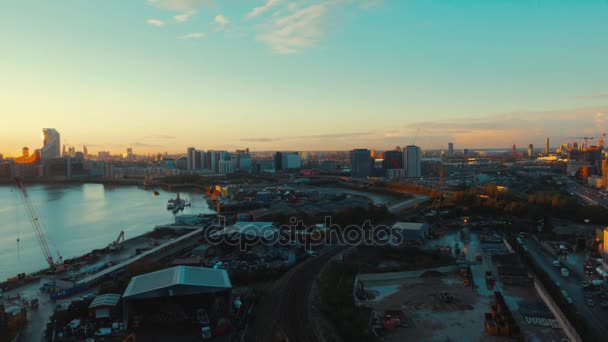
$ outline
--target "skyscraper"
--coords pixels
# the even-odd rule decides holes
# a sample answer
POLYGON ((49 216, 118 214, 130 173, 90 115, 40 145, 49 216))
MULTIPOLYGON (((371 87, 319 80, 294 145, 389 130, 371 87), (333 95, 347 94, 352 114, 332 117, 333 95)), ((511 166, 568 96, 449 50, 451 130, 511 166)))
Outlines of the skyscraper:
POLYGON ((454 153, 454 147, 453 143, 449 142, 451 143, 448 143, 448 152, 447 150, 448 155, 453 155, 454 153))
POLYGON ((196 159, 195 155, 196 149, 193 147, 189 147, 187 150, 187 170, 192 171, 195 169, 195 159, 196 159))
POLYGON ((58 131, 52 128, 43 128, 43 146, 41 150, 41 159, 46 160, 60 158, 61 154, 60 135, 58 131))
POLYGON ((421 150, 419 146, 409 145, 404 148, 404 161, 406 172, 406 177, 412 178, 421 177, 421 150))
POLYGON ((604 159, 603 161, 602 159, 602 177, 603 183, 602 185, 604 189, 608 189, 608 160, 604 159))
POLYGON ((351 177, 358 178, 365 178, 371 175, 372 164, 372 160, 370 150, 366 149, 355 149, 350 152, 351 164, 351 177))
POLYGON ((534 152, 533 149, 534 149, 533 144, 529 144, 528 149, 528 156, 531 157, 532 157, 534 152))
POLYGON ((547 155, 549 154, 549 137, 546 137, 545 145, 545 149, 544 154, 547 155))

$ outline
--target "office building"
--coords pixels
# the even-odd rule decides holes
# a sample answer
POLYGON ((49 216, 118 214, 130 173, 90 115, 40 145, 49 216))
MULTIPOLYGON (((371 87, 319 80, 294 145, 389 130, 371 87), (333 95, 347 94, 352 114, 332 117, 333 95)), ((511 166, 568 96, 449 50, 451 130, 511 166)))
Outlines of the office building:
POLYGON ((188 171, 192 171, 195 169, 194 164, 195 166, 195 162, 196 156, 195 158, 196 149, 193 147, 189 147, 187 150, 187 157, 186 155, 187 161, 187 169, 188 171))
POLYGON ((449 155, 453 155, 454 153, 454 147, 453 143, 449 142, 451 143, 448 143, 448 149, 447 154, 449 155))
POLYGON ((296 152, 283 152, 282 155, 282 159, 281 168, 282 170, 299 169, 301 168, 302 162, 300 155, 296 152))
POLYGON ((227 160, 223 159, 218 161, 218 173, 223 174, 229 174, 234 172, 233 165, 231 160, 227 160))
POLYGON ((61 157, 60 135, 58 131, 52 128, 43 128, 43 146, 41 150, 41 159, 46 160, 55 159, 61 157))
POLYGON ((406 173, 406 177, 410 178, 414 178, 421 177, 421 151, 420 147, 413 145, 409 145, 404 148, 404 162, 406 173))
POLYGON ((608 160, 604 159, 602 161, 602 184, 604 188, 608 189, 608 160))
POLYGON ((545 146, 545 150, 544 152, 545 156, 549 155, 549 137, 546 137, 545 146))
POLYGON ((384 152, 384 158, 382 162, 382 168, 384 171, 384 176, 391 178, 396 178, 400 177, 404 168, 403 165, 403 152, 399 151, 391 150, 393 151, 388 151, 384 152))
POLYGON ((366 149, 355 149, 350 152, 351 166, 351 177, 358 178, 365 178, 371 176, 372 171, 373 159, 372 161, 370 150, 366 149))
POLYGON ((281 170, 282 170, 282 152, 276 152, 274 156, 274 168, 276 171, 281 170))
POLYGON ((533 144, 529 144, 528 147, 528 157, 532 157, 534 152, 533 149, 533 144))

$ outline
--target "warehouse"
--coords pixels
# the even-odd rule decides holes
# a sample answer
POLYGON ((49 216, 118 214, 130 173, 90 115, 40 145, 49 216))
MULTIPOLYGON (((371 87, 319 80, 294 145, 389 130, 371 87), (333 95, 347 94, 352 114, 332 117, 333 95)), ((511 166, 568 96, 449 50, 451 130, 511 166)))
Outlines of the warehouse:
POLYGON ((197 319, 198 312, 204 310, 209 314, 212 330, 216 329, 218 324, 225 318, 230 316, 231 304, 230 306, 232 285, 226 270, 200 267, 177 266, 138 276, 132 278, 123 295, 123 322, 126 327, 138 330, 138 335, 155 334, 189 334, 200 332, 201 326, 197 319))
POLYGON ((404 242, 417 242, 421 243, 428 237, 429 233, 429 225, 426 223, 404 222, 396 222, 392 227, 392 232, 402 238, 404 242))

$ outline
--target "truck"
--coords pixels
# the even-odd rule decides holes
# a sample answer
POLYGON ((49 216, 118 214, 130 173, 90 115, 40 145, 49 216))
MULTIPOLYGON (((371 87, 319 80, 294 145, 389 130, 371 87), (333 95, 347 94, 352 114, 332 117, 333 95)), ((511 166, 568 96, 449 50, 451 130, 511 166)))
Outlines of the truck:
POLYGON ((567 277, 569 276, 569 272, 568 269, 564 268, 561 268, 561 274, 563 277, 567 277))

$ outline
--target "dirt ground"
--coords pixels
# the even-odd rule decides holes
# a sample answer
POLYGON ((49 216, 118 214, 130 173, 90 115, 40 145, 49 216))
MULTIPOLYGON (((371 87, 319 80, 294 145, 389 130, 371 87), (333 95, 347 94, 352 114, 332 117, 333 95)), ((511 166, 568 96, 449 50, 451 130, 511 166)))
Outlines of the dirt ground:
MULTIPOLYGON (((422 277, 417 277, 404 280, 400 287, 390 288, 379 284, 378 292, 384 292, 388 291, 393 293, 379 295, 378 299, 367 303, 377 312, 382 313, 386 310, 402 310, 405 314, 408 326, 388 331, 384 337, 386 341, 402 341, 406 340, 417 341, 504 341, 504 339, 487 336, 483 328, 483 314, 489 311, 490 298, 481 296, 470 287, 462 286, 460 275, 456 272, 450 272, 442 276, 422 277), (450 304, 442 301, 440 295, 441 291, 446 291, 455 298, 450 304)), ((376 290, 372 281, 365 285, 367 290, 376 290)))

